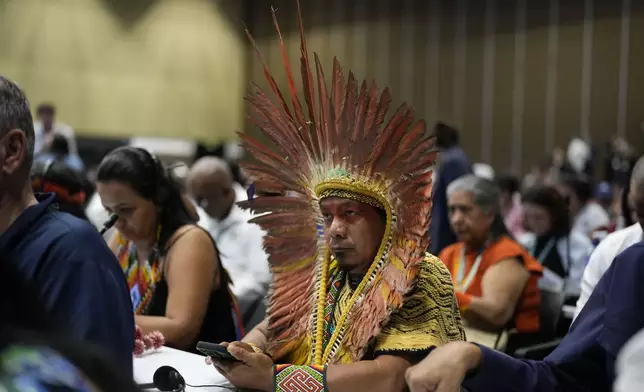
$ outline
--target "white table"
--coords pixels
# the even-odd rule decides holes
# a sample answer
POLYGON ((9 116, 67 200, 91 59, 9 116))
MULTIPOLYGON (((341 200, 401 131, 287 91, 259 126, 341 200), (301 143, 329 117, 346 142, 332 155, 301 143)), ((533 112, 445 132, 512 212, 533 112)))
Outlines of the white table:
MULTIPOLYGON (((152 382, 155 371, 160 367, 166 365, 175 368, 184 378, 187 383, 195 386, 202 385, 230 385, 225 378, 216 371, 213 366, 209 366, 205 364, 205 357, 190 353, 181 351, 166 347, 164 347, 155 352, 151 352, 139 358, 134 358, 134 377, 136 382, 140 384, 152 382)), ((186 385, 186 391, 220 392, 237 390, 231 386, 230 388, 218 387, 205 387, 193 388, 186 385)))

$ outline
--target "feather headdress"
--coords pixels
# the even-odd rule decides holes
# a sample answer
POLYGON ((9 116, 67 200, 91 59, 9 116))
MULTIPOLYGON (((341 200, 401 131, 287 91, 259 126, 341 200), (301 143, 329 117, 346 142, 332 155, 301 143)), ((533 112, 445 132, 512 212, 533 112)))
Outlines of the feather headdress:
POLYGON ((258 191, 295 191, 300 197, 259 197, 241 204, 262 215, 251 220, 267 231, 264 242, 274 276, 268 310, 270 339, 268 351, 277 359, 294 349, 295 342, 319 328, 321 321, 320 297, 326 291, 329 253, 316 228, 323 222, 318 201, 329 196, 346 197, 378 206, 386 212, 387 226, 378 255, 360 286, 348 319, 334 334, 335 343, 323 354, 313 335, 313 360, 324 363, 338 361, 334 351, 340 343, 350 348, 353 359, 357 360, 365 353, 369 340, 377 335, 392 313, 402 305, 405 296, 414 284, 419 264, 423 259, 428 242, 431 202, 431 171, 436 158, 433 138, 426 136, 424 121, 414 121, 411 108, 404 103, 390 115, 391 94, 387 88, 381 94, 375 83, 359 82, 351 71, 346 79, 339 61, 335 57, 329 88, 318 55, 311 62, 304 34, 300 5, 297 1, 301 49, 300 68, 303 88, 298 90, 274 10, 273 19, 279 38, 288 84, 288 92, 282 91, 267 66, 253 37, 246 31, 256 51, 270 89, 267 93, 253 84, 246 99, 250 108, 250 119, 276 147, 272 150, 246 134, 240 134, 246 148, 256 158, 256 162, 242 165, 253 180, 258 191))

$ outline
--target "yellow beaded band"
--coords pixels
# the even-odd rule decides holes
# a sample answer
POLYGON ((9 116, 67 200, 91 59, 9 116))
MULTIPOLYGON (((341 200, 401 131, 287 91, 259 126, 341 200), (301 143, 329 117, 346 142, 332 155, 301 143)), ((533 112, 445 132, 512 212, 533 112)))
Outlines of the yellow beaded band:
POLYGON ((385 210, 384 206, 376 199, 372 197, 355 192, 345 190, 341 189, 327 189, 319 194, 319 199, 322 200, 329 197, 335 197, 344 198, 356 201, 362 203, 367 204, 380 209, 385 210))
POLYGON ((339 197, 346 198, 371 205, 386 211, 391 209, 387 195, 387 185, 384 181, 371 178, 361 177, 355 177, 349 174, 345 169, 340 168, 336 168, 331 171, 327 177, 315 186, 314 191, 319 200, 329 197, 339 197))

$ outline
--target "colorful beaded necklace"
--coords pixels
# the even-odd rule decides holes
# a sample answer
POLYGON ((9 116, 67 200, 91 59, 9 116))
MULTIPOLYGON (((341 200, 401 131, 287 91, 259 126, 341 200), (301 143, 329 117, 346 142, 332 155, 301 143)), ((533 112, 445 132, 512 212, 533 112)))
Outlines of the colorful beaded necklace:
MULTIPOLYGON (((162 277, 161 265, 158 251, 152 251, 145 262, 139 262, 135 244, 124 238, 119 232, 118 237, 119 248, 117 252, 119 256, 119 262, 127 280, 134 312, 138 315, 145 314, 150 304, 156 287, 162 277)), ((157 231, 157 244, 161 231, 161 225, 159 225, 157 231)))

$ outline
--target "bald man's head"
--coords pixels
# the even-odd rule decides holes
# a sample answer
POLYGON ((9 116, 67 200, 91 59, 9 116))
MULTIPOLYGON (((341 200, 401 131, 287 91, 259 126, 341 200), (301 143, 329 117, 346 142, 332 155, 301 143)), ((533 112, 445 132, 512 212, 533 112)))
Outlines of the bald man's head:
POLYGON ((208 156, 201 158, 194 163, 190 170, 189 177, 196 176, 218 176, 223 180, 231 183, 231 187, 234 180, 230 167, 225 160, 215 157, 208 156))
POLYGON ((644 189, 644 157, 641 157, 636 163, 633 168, 630 181, 631 181, 631 187, 635 187, 639 188, 644 189))
POLYGON ((230 168, 226 161, 215 157, 203 157, 194 163, 188 176, 188 188, 191 195, 204 210, 213 218, 219 220, 225 219, 228 215, 235 201, 234 182, 230 168))

